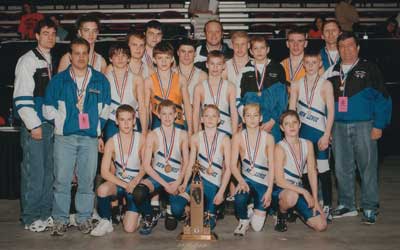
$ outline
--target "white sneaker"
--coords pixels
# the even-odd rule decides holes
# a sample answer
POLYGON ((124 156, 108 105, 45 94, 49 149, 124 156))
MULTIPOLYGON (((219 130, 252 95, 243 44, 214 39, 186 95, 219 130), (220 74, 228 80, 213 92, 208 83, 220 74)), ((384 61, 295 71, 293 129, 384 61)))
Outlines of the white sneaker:
POLYGON ((38 219, 28 226, 28 229, 32 232, 43 232, 46 228, 46 226, 42 220, 38 219))
POLYGON ((110 220, 105 219, 101 219, 97 226, 89 233, 93 236, 104 236, 105 234, 113 232, 113 228, 112 223, 110 220))
POLYGON ((42 221, 44 226, 45 226, 45 229, 49 229, 53 227, 54 223, 54 221, 52 217, 51 216, 46 219, 47 220, 42 221))
POLYGON ((77 214, 70 214, 69 216, 69 220, 68 227, 73 227, 71 226, 77 227, 78 225, 76 221, 76 217, 75 215, 77 214))
POLYGON ((250 220, 248 219, 240 219, 239 222, 239 224, 235 230, 234 233, 235 236, 244 236, 249 228, 250 220))
POLYGON ((253 210, 254 204, 249 204, 247 210, 247 214, 250 221, 253 216, 254 214, 254 208, 253 210))

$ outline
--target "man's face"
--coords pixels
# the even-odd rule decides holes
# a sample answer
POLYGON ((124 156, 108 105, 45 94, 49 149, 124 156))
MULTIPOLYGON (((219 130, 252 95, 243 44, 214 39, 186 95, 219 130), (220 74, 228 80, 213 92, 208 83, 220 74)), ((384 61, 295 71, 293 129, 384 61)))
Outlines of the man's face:
POLYGON ((339 41, 338 45, 340 57, 341 57, 343 63, 346 64, 350 64, 357 60, 359 51, 359 47, 358 47, 354 38, 348 38, 342 41, 339 41))
POLYGON ((163 35, 161 30, 153 28, 148 28, 145 34, 146 38, 146 45, 150 47, 150 48, 154 48, 162 39, 162 37, 163 35))
POLYGON ((266 58, 269 51, 269 47, 267 47, 265 42, 254 42, 251 48, 251 52, 255 60, 260 61, 264 60, 266 58))
POLYGON ((232 46, 234 53, 235 56, 239 57, 243 57, 248 56, 249 43, 247 38, 241 37, 239 37, 232 40, 232 46))
POLYGON ((130 49, 131 55, 134 59, 140 59, 143 57, 145 49, 145 41, 136 37, 132 36, 130 36, 128 44, 130 49))
POLYGON ((195 50, 193 46, 187 45, 181 45, 177 52, 179 59, 179 63, 185 65, 189 65, 193 63, 194 62, 195 54, 195 50))
POLYGON ((46 26, 42 28, 41 29, 39 34, 36 34, 36 38, 40 47, 44 49, 50 49, 54 47, 56 42, 56 32, 55 28, 52 27, 50 28, 46 26))
POLYGON ((222 30, 220 24, 215 22, 211 22, 207 24, 205 31, 206 41, 208 45, 213 46, 218 46, 221 44, 222 38, 222 30))
POLYGON ((215 77, 221 76, 223 71, 225 68, 225 63, 223 58, 219 57, 211 57, 207 60, 206 64, 210 76, 217 76, 215 77))
POLYGON ((98 27, 96 22, 84 22, 78 31, 78 34, 84 39, 89 42, 90 45, 92 45, 96 42, 99 31, 98 27))
POLYGON ((303 54, 304 53, 304 49, 307 45, 307 42, 305 36, 302 34, 301 34, 294 33, 289 35, 286 44, 290 51, 290 55, 295 56, 299 56, 303 54))
POLYGON ((337 39, 340 33, 340 30, 336 23, 329 23, 324 26, 324 27, 322 35, 322 39, 328 44, 335 44, 337 43, 337 39))
POLYGON ((80 70, 84 70, 87 67, 89 59, 89 48, 86 46, 82 44, 76 44, 72 45, 71 59, 71 63, 73 67, 80 70))

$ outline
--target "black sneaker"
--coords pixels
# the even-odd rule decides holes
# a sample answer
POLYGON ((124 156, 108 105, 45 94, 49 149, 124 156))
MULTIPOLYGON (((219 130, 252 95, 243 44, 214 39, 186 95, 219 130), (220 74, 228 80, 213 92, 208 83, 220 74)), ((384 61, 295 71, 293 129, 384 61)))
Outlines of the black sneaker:
POLYGON ((371 210, 364 210, 363 212, 362 223, 363 223, 367 225, 372 225, 376 223, 376 217, 377 213, 375 211, 371 210))
POLYGON ((287 222, 291 223, 295 223, 298 217, 296 213, 292 210, 289 210, 287 214, 287 222))
POLYGON ((337 218, 348 217, 357 216, 358 214, 357 210, 351 210, 347 208, 342 205, 339 205, 332 213, 333 218, 337 218))
POLYGON ((178 224, 178 222, 176 218, 172 215, 168 213, 166 214, 165 223, 165 228, 170 231, 172 231, 176 229, 178 224))
POLYGON ((288 231, 287 230, 287 226, 286 221, 287 223, 287 218, 288 214, 286 213, 284 213, 278 212, 277 220, 275 226, 275 231, 282 232, 288 231))
POLYGON ((153 226, 154 228, 157 224, 159 220, 162 216, 162 212, 161 211, 160 206, 152 206, 152 214, 153 226))
POLYGON ((146 216, 145 217, 143 221, 142 227, 140 228, 139 233, 142 235, 147 235, 151 234, 152 230, 154 227, 153 220, 152 216, 148 216, 150 215, 146 216))
POLYGON ((53 226, 51 230, 51 236, 63 236, 64 234, 67 230, 67 225, 60 222, 56 222, 58 221, 54 222, 53 226))

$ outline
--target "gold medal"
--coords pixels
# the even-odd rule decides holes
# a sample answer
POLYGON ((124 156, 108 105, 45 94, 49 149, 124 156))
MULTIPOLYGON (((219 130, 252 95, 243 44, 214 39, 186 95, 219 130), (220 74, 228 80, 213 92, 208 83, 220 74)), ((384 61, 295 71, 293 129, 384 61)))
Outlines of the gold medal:
POLYGON ((122 175, 123 178, 126 178, 127 176, 126 172, 127 171, 123 170, 122 175))
POLYGON ((262 95, 261 91, 258 91, 257 95, 260 97, 262 95))
POLYGON ((344 86, 343 85, 339 87, 340 91, 344 91, 344 86))
POLYGON ((172 170, 172 166, 169 164, 167 164, 164 169, 166 173, 170 173, 172 170))
POLYGON ((209 165, 207 169, 207 174, 212 175, 213 174, 213 170, 211 165, 209 165))
POLYGON ((256 171, 254 167, 252 167, 250 171, 250 174, 254 176, 256 173, 256 171))

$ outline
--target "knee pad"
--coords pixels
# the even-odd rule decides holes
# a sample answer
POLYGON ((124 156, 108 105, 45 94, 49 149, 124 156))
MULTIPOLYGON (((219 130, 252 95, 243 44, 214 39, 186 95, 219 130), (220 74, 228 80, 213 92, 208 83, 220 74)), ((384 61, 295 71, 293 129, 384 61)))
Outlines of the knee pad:
POLYGON ((257 232, 261 231, 264 225, 265 220, 266 216, 262 216, 255 214, 251 217, 251 225, 253 230, 257 232))
POLYGON ((148 187, 146 185, 142 184, 138 184, 134 189, 132 195, 133 195, 133 199, 136 205, 139 206, 149 197, 149 193, 150 191, 148 187))
POLYGON ((168 213, 167 214, 165 220, 165 227, 167 230, 172 231, 176 229, 178 224, 178 222, 176 218, 172 215, 168 213))

